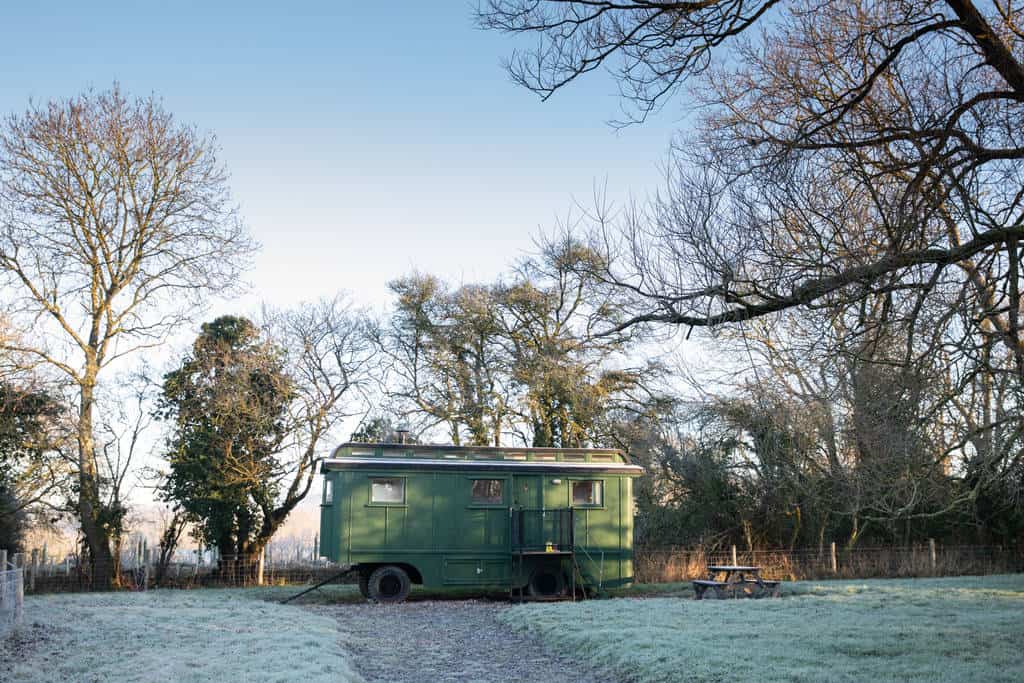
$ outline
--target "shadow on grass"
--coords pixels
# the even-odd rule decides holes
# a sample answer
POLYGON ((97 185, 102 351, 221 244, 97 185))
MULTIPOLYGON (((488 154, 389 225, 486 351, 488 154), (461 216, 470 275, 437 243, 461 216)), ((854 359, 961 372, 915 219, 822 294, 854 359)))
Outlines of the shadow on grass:
MULTIPOLYGON (((508 591, 502 591, 464 588, 437 589, 414 586, 407 601, 412 602, 444 600, 479 600, 508 601, 508 591)), ((358 604, 368 602, 359 592, 357 586, 349 584, 323 586, 291 601, 291 605, 319 605, 358 604)), ((309 587, 290 585, 242 589, 245 598, 278 602, 293 597, 309 587)))
MULTIPOLYGON (((408 602, 433 601, 485 600, 499 602, 510 602, 507 590, 471 588, 425 588, 421 586, 413 586, 408 602)), ((691 583, 686 582, 656 584, 635 584, 631 587, 611 589, 590 595, 586 599, 665 597, 693 598, 694 594, 691 583)), ((296 605, 326 605, 363 603, 367 600, 360 594, 356 584, 327 584, 288 603, 296 605)), ((279 602, 297 595, 309 587, 300 585, 287 585, 237 589, 245 598, 279 602)))

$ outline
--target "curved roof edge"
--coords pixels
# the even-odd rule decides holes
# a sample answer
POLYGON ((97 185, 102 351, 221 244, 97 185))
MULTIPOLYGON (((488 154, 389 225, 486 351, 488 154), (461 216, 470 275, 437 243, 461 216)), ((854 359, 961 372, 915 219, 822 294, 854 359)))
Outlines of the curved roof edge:
POLYGON ((320 471, 352 469, 393 469, 424 470, 445 469, 474 470, 494 472, 512 470, 523 472, 552 472, 611 473, 638 476, 644 473, 643 467, 632 464, 552 461, 484 460, 404 458, 369 457, 362 458, 347 457, 323 459, 320 471))
MULTIPOLYGON (((618 449, 602 448, 507 447, 481 446, 462 446, 427 444, 410 444, 383 442, 346 442, 336 447, 332 452, 331 458, 372 455, 364 451, 373 451, 372 457, 386 457, 393 454, 399 457, 403 455, 423 457, 435 453, 447 458, 457 458, 468 461, 477 455, 489 460, 504 460, 521 461, 524 455, 527 460, 533 461, 541 459, 530 456, 552 455, 557 456, 575 456, 570 459, 577 462, 581 455, 589 461, 595 456, 600 457, 605 462, 610 455, 619 463, 629 464, 624 452, 618 449)), ((545 462, 551 458, 544 458, 545 462)))

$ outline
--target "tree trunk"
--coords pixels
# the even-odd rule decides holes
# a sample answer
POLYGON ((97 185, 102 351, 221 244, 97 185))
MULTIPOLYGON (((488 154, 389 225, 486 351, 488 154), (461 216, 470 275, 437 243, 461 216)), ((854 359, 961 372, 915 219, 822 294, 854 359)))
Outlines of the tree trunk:
POLYGON ((100 496, 98 475, 96 471, 95 446, 93 431, 93 417, 95 382, 95 373, 85 378, 80 387, 80 409, 78 425, 79 465, 78 477, 79 491, 78 508, 80 524, 89 550, 93 589, 106 590, 120 585, 119 576, 115 573, 115 569, 108 530, 104 523, 103 506, 100 496))

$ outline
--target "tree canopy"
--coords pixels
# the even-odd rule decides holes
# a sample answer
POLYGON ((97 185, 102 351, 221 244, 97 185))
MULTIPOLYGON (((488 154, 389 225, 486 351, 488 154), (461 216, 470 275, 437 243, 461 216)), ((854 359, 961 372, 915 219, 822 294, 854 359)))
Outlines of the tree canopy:
POLYGON ((286 373, 281 349, 263 338, 252 321, 234 316, 224 316, 202 326, 202 330, 180 367, 165 375, 160 406, 162 416, 175 421, 168 451, 169 473, 162 487, 163 496, 179 505, 198 530, 203 541, 229 555, 247 555, 262 526, 264 510, 273 508, 280 491, 281 466, 277 458, 288 435, 287 410, 295 391, 286 373))

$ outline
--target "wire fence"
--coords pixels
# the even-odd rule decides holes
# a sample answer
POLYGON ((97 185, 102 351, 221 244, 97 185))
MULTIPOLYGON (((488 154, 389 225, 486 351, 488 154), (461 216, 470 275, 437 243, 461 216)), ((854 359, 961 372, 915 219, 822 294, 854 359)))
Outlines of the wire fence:
MULTIPOLYGON (((709 566, 737 564, 759 566, 765 579, 790 580, 921 577, 1024 572, 1024 547, 944 545, 932 542, 915 546, 842 548, 832 544, 821 549, 775 550, 743 550, 736 548, 637 548, 634 552, 634 576, 637 583, 681 582, 706 577, 709 566)), ((343 567, 309 555, 238 557, 190 552, 191 559, 177 559, 162 563, 147 551, 121 559, 119 585, 121 589, 236 587, 264 585, 308 585, 337 576, 343 567)), ((4 573, 0 620, 14 622, 15 595, 87 591, 94 589, 88 563, 71 554, 58 560, 33 553, 17 555, 4 573)), ((355 582, 355 575, 339 578, 340 583, 355 582)))
MULTIPOLYGON (((290 558, 286 560, 268 561, 266 556, 240 557, 220 556, 189 561, 174 561, 163 563, 147 555, 143 559, 120 562, 117 585, 121 590, 140 591, 155 588, 175 588, 186 589, 210 587, 242 587, 262 585, 299 585, 317 582, 338 575, 342 567, 324 560, 290 558)), ((33 594, 92 591, 94 586, 91 567, 76 555, 70 555, 59 561, 41 562, 30 555, 17 555, 24 578, 24 593, 33 594)), ((353 578, 343 578, 340 582, 356 582, 353 578)))
POLYGON ((8 562, 6 551, 0 549, 0 637, 4 636, 12 629, 20 624, 23 620, 24 586, 24 573, 22 569, 8 562))
POLYGON ((710 565, 746 565, 760 567, 763 577, 778 580, 794 580, 923 577, 1015 573, 1024 571, 1024 548, 1008 546, 971 546, 957 545, 943 546, 932 541, 921 545, 890 547, 858 547, 851 549, 841 548, 834 544, 818 549, 778 550, 741 550, 735 547, 720 549, 659 549, 637 548, 634 554, 634 579, 640 583, 680 582, 706 577, 710 565))

